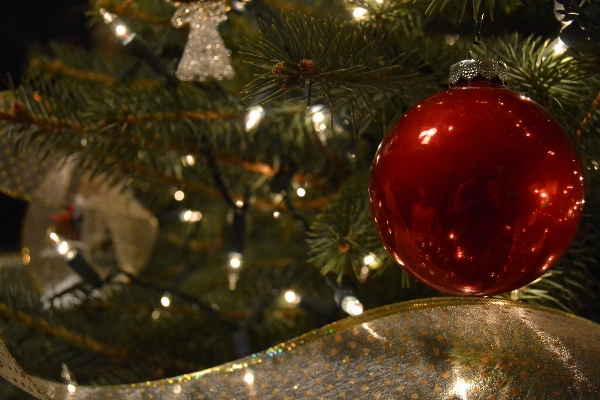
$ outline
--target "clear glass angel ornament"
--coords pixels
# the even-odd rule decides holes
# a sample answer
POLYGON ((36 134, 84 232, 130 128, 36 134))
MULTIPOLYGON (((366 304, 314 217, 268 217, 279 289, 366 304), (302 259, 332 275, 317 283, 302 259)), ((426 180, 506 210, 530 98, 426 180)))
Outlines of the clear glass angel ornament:
POLYGON ((176 73, 177 78, 184 81, 204 81, 208 78, 213 77, 219 80, 234 77, 234 72, 230 62, 230 51, 225 46, 222 38, 217 29, 218 24, 227 19, 225 1, 203 1, 195 3, 175 3, 178 7, 172 19, 173 25, 178 28, 186 24, 190 24, 190 30, 188 36, 188 41, 186 45, 176 73))

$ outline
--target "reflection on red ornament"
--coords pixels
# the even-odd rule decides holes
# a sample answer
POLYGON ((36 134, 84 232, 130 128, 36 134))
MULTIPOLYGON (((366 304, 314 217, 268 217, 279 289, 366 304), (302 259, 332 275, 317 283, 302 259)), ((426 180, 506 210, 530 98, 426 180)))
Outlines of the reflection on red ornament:
POLYGON ((372 166, 369 192, 374 222, 385 247, 399 264, 421 281, 442 292, 465 296, 482 296, 498 294, 524 286, 539 277, 560 257, 571 241, 579 224, 583 205, 583 178, 578 156, 563 129, 548 112, 534 102, 501 86, 484 81, 473 81, 431 96, 409 110, 397 123, 380 145, 372 166))

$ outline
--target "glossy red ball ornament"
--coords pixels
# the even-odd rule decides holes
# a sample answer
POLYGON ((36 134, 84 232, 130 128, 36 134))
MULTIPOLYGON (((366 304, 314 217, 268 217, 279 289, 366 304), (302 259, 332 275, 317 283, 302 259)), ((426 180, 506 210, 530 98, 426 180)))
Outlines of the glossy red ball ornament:
POLYGON ((579 225, 583 204, 583 177, 578 155, 563 129, 546 110, 531 100, 497 84, 483 80, 463 83, 423 100, 404 114, 384 139, 376 153, 371 172, 369 195, 374 222, 384 246, 396 261, 417 279, 439 291, 460 296, 489 296, 520 288, 544 274, 557 260, 569 245, 579 225))

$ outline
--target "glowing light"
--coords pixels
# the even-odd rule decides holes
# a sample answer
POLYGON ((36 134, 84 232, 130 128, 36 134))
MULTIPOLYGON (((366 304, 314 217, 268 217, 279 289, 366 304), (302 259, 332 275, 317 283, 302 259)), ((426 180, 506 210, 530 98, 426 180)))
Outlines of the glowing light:
POLYGON ((191 223, 200 221, 202 218, 202 213, 198 211, 189 210, 185 210, 180 213, 180 220, 184 222, 189 222, 191 223))
POLYGON ((236 207, 241 208, 244 206, 244 202, 240 200, 238 200, 237 202, 236 200, 236 204, 235 202, 236 207))
POLYGON ((72 384, 68 384, 67 387, 68 392, 71 393, 75 393, 76 389, 76 386, 72 384))
POLYGON ((246 131, 250 130, 259 124, 262 119, 264 115, 264 111, 263 107, 259 106, 254 106, 256 107, 251 108, 246 116, 245 121, 245 127, 246 131))
POLYGON ((25 246, 22 250, 22 261, 25 266, 29 264, 31 260, 31 258, 29 254, 29 249, 26 247, 25 246))
POLYGON ((165 307, 169 307, 171 303, 170 298, 166 295, 162 297, 160 301, 162 306, 165 307))
POLYGON ((229 289, 233 291, 236 290, 236 287, 239 276, 238 276, 237 272, 233 272, 229 274, 228 275, 229 289))
POLYGON ((342 299, 341 303, 341 307, 343 311, 352 316, 354 316, 362 314, 364 309, 362 304, 356 297, 352 296, 347 296, 342 299))
POLYGON ((62 241, 58 247, 58 252, 62 255, 66 255, 69 250, 69 246, 67 242, 66 241, 62 241))
POLYGON ((76 256, 77 252, 78 251, 70 249, 64 256, 66 261, 71 261, 76 256))
POLYGON ((178 190, 173 195, 176 201, 182 201, 184 199, 185 195, 184 191, 178 190))
POLYGON ((361 267, 359 279, 360 283, 365 282, 368 277, 370 272, 370 268, 368 266, 364 266, 362 267, 361 267))
POLYGON ((273 217, 276 219, 278 219, 280 216, 280 212, 276 211, 273 213, 273 217))
POLYGON ((102 16, 104 20, 105 24, 109 24, 115 20, 117 15, 106 11, 104 8, 100 8, 99 11, 99 12, 102 16))
POLYGON ((464 257, 464 252, 463 254, 462 248, 461 250, 459 246, 457 249, 456 257, 459 259, 464 257))
POLYGON ((553 47, 554 54, 557 55, 563 54, 567 49, 567 47, 563 41, 559 38, 556 39, 556 43, 553 47))
POLYGON ((284 297, 287 302, 291 304, 295 305, 299 304, 301 300, 301 296, 297 294, 293 291, 291 290, 289 290, 285 292, 284 297))
POLYGON ((254 378, 255 380, 253 373, 249 371, 247 371, 244 376, 243 378, 246 383, 250 385, 254 383, 254 378))
POLYGON ((365 256, 363 260, 364 265, 368 266, 374 263, 375 261, 375 257, 373 255, 369 254, 370 255, 365 256))
POLYGON ((237 11, 244 11, 245 9, 245 2, 243 1, 236 1, 238 0, 232 2, 232 4, 233 8, 237 11))
POLYGON ((127 29, 124 25, 120 24, 115 27, 115 31, 118 36, 125 36, 127 33, 127 29))
POLYGON ((298 188, 297 191, 297 195, 300 197, 304 197, 306 194, 306 190, 303 188, 298 188))
POLYGON ((242 264, 242 255, 239 253, 230 253, 229 260, 229 264, 231 268, 236 269, 240 268, 242 264))
POLYGON ((319 111, 315 113, 314 113, 312 118, 315 123, 320 123, 324 121, 325 117, 324 113, 320 111, 319 111))
POLYGON ((429 129, 429 130, 421 132, 419 136, 419 139, 422 139, 421 143, 424 144, 428 144, 432 137, 437 133, 437 129, 435 128, 434 128, 429 129))
POLYGON ((155 310, 151 313, 151 317, 153 320, 157 320, 160 316, 160 311, 156 310, 155 310))
POLYGON ((184 163, 188 165, 188 166, 192 166, 196 164, 195 163, 196 161, 194 156, 192 155, 186 155, 184 158, 184 163))
POLYGON ((358 19, 364 17, 367 12, 367 10, 361 7, 357 7, 353 12, 353 17, 358 19))
POLYGON ((463 399, 467 399, 467 393, 471 388, 471 384, 467 382, 460 378, 458 378, 454 385, 453 390, 453 394, 458 396, 463 399))

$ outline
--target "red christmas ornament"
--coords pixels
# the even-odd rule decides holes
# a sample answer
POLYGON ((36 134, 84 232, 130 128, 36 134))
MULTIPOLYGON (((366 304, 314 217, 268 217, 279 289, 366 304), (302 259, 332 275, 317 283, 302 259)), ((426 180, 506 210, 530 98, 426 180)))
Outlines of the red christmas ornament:
POLYGON ((384 139, 377 152, 372 166, 369 191, 372 215, 384 247, 402 267, 422 282, 442 292, 463 296, 489 296, 520 288, 544 274, 560 257, 571 241, 579 224, 583 205, 583 177, 577 153, 562 128, 547 111, 531 100, 509 90, 502 85, 506 77, 506 65, 492 60, 467 60, 453 66, 451 78, 457 85, 422 101, 405 113, 384 139))

